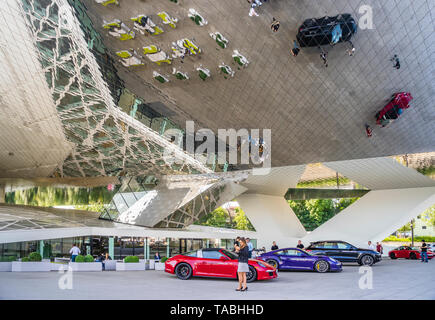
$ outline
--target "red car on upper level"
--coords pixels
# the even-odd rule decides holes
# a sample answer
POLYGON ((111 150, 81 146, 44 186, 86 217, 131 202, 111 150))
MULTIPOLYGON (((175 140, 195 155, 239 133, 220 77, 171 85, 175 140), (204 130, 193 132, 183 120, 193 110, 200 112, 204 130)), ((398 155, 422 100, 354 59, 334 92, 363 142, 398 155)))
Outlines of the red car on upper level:
MULTIPOLYGON (((401 246, 399 247, 394 249, 390 251, 389 252, 389 257, 392 259, 402 258, 411 259, 421 259, 420 250, 420 248, 407 246, 401 246)), ((430 250, 428 248, 427 254, 428 252, 428 259, 432 259, 434 257, 434 253, 430 250)))
MULTIPOLYGON (((207 248, 173 256, 165 262, 165 272, 176 274, 179 279, 186 280, 194 276, 228 278, 232 278, 237 279, 238 255, 225 249, 215 248, 207 248)), ((256 280, 263 280, 272 279, 277 277, 277 273, 274 267, 263 261, 253 259, 249 259, 249 271, 246 276, 248 282, 252 282, 256 280)))

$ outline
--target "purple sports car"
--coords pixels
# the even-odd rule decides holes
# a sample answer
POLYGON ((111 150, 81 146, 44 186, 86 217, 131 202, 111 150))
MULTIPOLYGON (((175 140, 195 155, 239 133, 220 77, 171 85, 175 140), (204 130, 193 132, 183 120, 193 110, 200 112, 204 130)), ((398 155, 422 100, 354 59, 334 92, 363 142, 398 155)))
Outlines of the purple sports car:
POLYGON ((278 270, 313 270, 321 273, 331 271, 342 271, 342 263, 328 256, 318 256, 297 248, 286 248, 268 252, 260 255, 260 256, 256 258, 262 260, 273 266, 278 270))

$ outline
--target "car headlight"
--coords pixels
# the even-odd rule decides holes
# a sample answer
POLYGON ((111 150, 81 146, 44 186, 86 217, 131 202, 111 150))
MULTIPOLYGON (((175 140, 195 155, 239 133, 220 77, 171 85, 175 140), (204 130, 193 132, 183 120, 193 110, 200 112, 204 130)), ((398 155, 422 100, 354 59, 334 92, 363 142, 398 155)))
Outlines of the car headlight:
POLYGON ((258 265, 264 268, 268 268, 267 267, 264 263, 260 262, 257 262, 258 265))

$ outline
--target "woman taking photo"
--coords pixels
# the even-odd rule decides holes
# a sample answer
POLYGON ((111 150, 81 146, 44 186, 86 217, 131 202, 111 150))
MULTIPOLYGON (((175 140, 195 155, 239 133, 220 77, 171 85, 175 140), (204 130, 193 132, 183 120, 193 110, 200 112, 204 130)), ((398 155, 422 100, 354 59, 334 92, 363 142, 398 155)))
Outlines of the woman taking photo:
POLYGON ((239 246, 235 246, 236 252, 237 252, 239 256, 238 263, 238 271, 237 269, 238 274, 239 286, 236 290, 237 291, 248 291, 246 273, 249 272, 249 267, 248 263, 249 255, 249 251, 245 238, 241 237, 239 241, 239 246))

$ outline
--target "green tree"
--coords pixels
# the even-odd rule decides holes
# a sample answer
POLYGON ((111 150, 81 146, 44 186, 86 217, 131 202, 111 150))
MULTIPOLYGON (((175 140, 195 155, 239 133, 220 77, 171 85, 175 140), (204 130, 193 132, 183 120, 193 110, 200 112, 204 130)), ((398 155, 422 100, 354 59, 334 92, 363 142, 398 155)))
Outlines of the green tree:
POLYGON ((435 204, 433 205, 422 213, 422 219, 427 223, 433 226, 435 226, 435 204))
POLYGON ((322 224, 327 221, 335 215, 346 208, 357 200, 359 198, 343 198, 341 199, 321 199, 299 200, 289 200, 288 202, 290 206, 304 227, 308 231, 312 231, 322 224))
POLYGON ((220 207, 206 215, 201 219, 196 224, 208 226, 226 228, 230 227, 229 223, 229 215, 227 211, 221 207, 220 207))
POLYGON ((236 213, 233 223, 234 223, 234 228, 240 230, 244 230, 255 231, 255 229, 249 220, 244 212, 241 208, 237 208, 235 209, 236 213))

